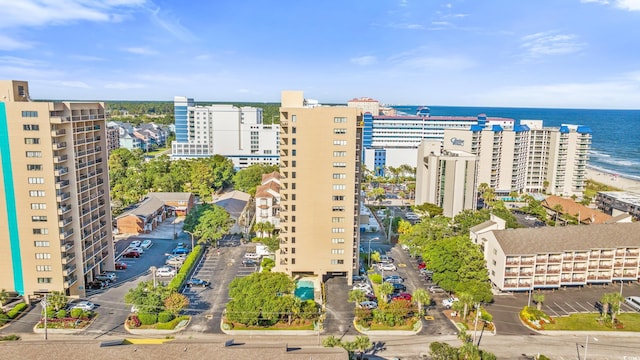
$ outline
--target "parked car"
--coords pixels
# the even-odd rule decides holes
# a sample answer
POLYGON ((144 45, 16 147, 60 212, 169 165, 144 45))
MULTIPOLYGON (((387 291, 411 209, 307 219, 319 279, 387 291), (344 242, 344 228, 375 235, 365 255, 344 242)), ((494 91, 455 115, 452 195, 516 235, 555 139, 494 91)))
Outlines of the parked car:
POLYGON ((397 269, 396 265, 392 263, 387 263, 389 264, 382 264, 378 267, 382 270, 387 271, 396 271, 397 269))
POLYGON ((242 260, 242 265, 245 267, 253 266, 257 266, 258 264, 255 260, 251 259, 248 259, 246 258, 242 260))
POLYGON ((359 304, 361 308, 368 309, 376 309, 378 305, 376 302, 372 301, 364 301, 359 304))
POLYGON ((89 301, 82 301, 72 305, 71 309, 81 309, 87 311, 92 311, 96 306, 95 304, 89 301))
POLYGON ((365 293, 365 298, 369 301, 373 301, 377 302, 377 298, 375 294, 373 293, 365 293))
POLYGON ((394 261, 395 260, 391 257, 387 255, 381 255, 380 258, 380 262, 383 263, 393 263, 394 261))
POLYGON ((140 253, 138 251, 128 250, 129 251, 125 251, 122 255, 122 257, 127 258, 138 258, 140 257, 140 253))
POLYGON ((256 253, 249 252, 244 254, 244 258, 249 259, 259 259, 260 257, 260 255, 256 253))
POLYGON ((537 220, 537 218, 533 216, 526 216, 524 219, 528 221, 533 221, 537 220))
POLYGON ((144 240, 140 245, 141 248, 145 249, 149 249, 153 244, 154 243, 150 240, 144 240))
POLYGON ((394 293, 406 292, 407 289, 405 285, 403 284, 392 284, 394 289, 394 293))
POLYGON ((181 254, 185 255, 189 253, 189 250, 183 247, 177 247, 173 249, 172 254, 175 255, 181 255, 181 254))
POLYGON ((172 268, 168 267, 162 267, 157 269, 155 275, 158 277, 172 277, 176 275, 176 271, 172 268))
POLYGON ((638 311, 640 311, 640 297, 638 296, 630 296, 625 298, 625 303, 635 310, 638 311))
POLYGON ((182 258, 174 257, 170 257, 165 261, 165 265, 171 266, 174 267, 180 267, 184 263, 184 259, 182 258))
POLYGON ((88 282, 86 285, 87 288, 97 290, 102 289, 108 286, 108 282, 105 282, 96 280, 94 281, 88 282))
POLYGON ((390 277, 385 277, 384 281, 389 283, 396 284, 402 284, 404 281, 405 280, 397 275, 395 275, 390 277))
POLYGON ((420 270, 426 268, 426 263, 423 261, 422 261, 418 263, 418 269, 420 270))
POLYGON ((129 251, 135 251, 139 253, 140 255, 144 253, 144 249, 141 247, 130 247, 126 250, 129 251))
POLYGON ((196 278, 191 278, 184 284, 189 287, 195 286, 206 287, 207 287, 211 285, 212 284, 208 281, 196 278))
POLYGON ((140 247, 141 243, 141 241, 135 240, 130 243, 128 247, 130 248, 139 247, 140 247))
POLYGON ((115 282, 117 278, 116 273, 104 272, 100 274, 99 274, 94 277, 95 280, 102 281, 106 281, 115 282))
POLYGON ((452 307, 454 303, 459 301, 459 299, 455 297, 451 297, 451 298, 444 299, 442 302, 442 305, 447 309, 451 308, 452 307))
POLYGON ((434 293, 442 293, 446 291, 439 286, 435 285, 428 287, 429 292, 434 293))
POLYGON ((355 285, 354 285, 352 289, 353 290, 360 290, 366 293, 372 292, 372 288, 369 284, 365 283, 359 283, 355 285))
POLYGON ((181 242, 179 242, 178 244, 177 242, 176 248, 186 248, 186 247, 185 243, 181 242))
POLYGON ((411 301, 412 297, 411 294, 410 294, 406 292, 402 292, 400 293, 394 294, 391 296, 391 300, 402 300, 411 301))
POLYGON ((123 270, 127 269, 128 266, 127 263, 119 261, 116 261, 114 265, 115 266, 115 270, 123 270))
POLYGON ((354 283, 366 281, 366 277, 364 276, 358 275, 354 275, 353 277, 352 275, 352 280, 354 283))

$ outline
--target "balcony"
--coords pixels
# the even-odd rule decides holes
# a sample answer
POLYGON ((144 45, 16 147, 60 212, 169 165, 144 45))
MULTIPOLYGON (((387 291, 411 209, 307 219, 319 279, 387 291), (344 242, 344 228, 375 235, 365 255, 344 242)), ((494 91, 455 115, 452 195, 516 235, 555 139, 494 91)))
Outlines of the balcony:
POLYGON ((65 142, 54 142, 52 145, 53 150, 58 150, 65 149, 67 147, 67 143, 65 142))
POLYGON ((76 269, 76 265, 74 264, 75 265, 70 265, 63 268, 63 274, 64 276, 68 276, 72 274, 76 269))
POLYGON ((61 233, 60 234, 60 240, 65 240, 71 236, 74 233, 73 229, 69 229, 68 231, 61 233))
POLYGON ((62 242, 61 245, 61 252, 67 252, 73 247, 74 243, 72 242, 62 242))
POLYGON ((75 258, 75 254, 71 253, 64 257, 62 259, 62 264, 65 265, 71 263, 75 258))
POLYGON ((562 260, 563 259, 559 256, 552 256, 551 258, 550 256, 548 262, 551 263, 560 263, 562 260))
POLYGON ((63 227, 71 223, 72 222, 72 218, 70 217, 66 217, 66 218, 59 220, 59 226, 62 227, 63 227))
POLYGON ((68 160, 68 155, 64 154, 66 155, 55 156, 53 159, 54 163, 58 164, 64 162, 68 160))
POLYGON ((64 280, 64 285, 62 285, 66 288, 69 288, 74 284, 77 282, 77 276, 73 276, 69 277, 65 277, 64 280))
POLYGON ((66 134, 66 129, 55 129, 51 131, 51 136, 53 137, 57 137, 62 136, 66 134))
POLYGON ((67 187, 70 183, 69 180, 63 180, 56 182, 56 189, 59 190, 60 190, 67 187))
POLYGON ((60 176, 68 173, 69 171, 68 167, 56 167, 55 166, 54 171, 55 176, 60 176))
POLYGON ((59 193, 56 198, 58 202, 61 202, 70 198, 70 192, 65 192, 63 193, 59 193))
POLYGON ((59 215, 63 215, 70 211, 71 210, 71 206, 66 205, 64 206, 60 206, 58 209, 58 213, 59 215))

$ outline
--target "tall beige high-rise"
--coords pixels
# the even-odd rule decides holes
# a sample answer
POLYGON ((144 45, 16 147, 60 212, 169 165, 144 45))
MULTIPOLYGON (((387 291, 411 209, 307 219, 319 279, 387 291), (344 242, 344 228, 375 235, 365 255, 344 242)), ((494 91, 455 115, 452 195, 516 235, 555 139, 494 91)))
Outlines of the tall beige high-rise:
POLYGON ((1 158, 0 205, 0 288, 16 291, 28 299, 52 291, 61 291, 70 296, 84 296, 86 283, 100 272, 114 269, 114 250, 112 238, 108 180, 105 111, 103 103, 65 102, 35 102, 30 100, 28 83, 24 81, 0 81, 0 154, 1 158))
POLYGON ((280 172, 281 176, 280 249, 276 254, 276 271, 281 271, 291 275, 344 276, 351 282, 351 276, 358 271, 359 239, 360 176, 362 129, 362 113, 360 109, 341 106, 321 106, 313 101, 305 100, 302 91, 283 91, 280 112, 280 172))

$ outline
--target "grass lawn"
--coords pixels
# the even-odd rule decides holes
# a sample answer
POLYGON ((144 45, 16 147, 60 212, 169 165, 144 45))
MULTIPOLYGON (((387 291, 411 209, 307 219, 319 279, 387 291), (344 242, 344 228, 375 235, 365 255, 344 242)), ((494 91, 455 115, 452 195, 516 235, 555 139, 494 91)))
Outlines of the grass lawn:
POLYGON ((402 325, 397 325, 393 327, 388 326, 383 324, 373 323, 371 325, 369 329, 372 330, 405 330, 412 331, 415 323, 415 321, 412 321, 408 320, 402 325))
POLYGON ((602 317, 597 313, 581 313, 579 314, 573 314, 567 317, 560 317, 554 318, 556 324, 544 324, 544 330, 566 330, 589 331, 631 331, 636 332, 640 331, 640 314, 628 313, 622 313, 616 317, 625 327, 621 329, 616 329, 606 325, 601 321, 598 320, 602 317))
POLYGON ((278 323, 270 327, 251 326, 247 326, 239 323, 234 323, 231 330, 315 330, 313 322, 309 321, 305 321, 304 323, 298 324, 294 321, 290 327, 287 323, 278 323))

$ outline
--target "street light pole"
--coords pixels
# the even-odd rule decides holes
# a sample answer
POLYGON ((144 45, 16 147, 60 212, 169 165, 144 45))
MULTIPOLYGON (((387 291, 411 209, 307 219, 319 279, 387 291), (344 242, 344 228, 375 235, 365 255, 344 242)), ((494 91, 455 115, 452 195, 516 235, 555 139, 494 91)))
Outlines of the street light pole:
POLYGON ((157 268, 154 266, 152 266, 149 268, 152 274, 153 282, 153 287, 155 290, 156 286, 156 274, 157 268))
POLYGON ((191 248, 193 252, 194 244, 194 234, 186 230, 182 230, 185 232, 189 234, 190 234, 191 238, 191 248))

